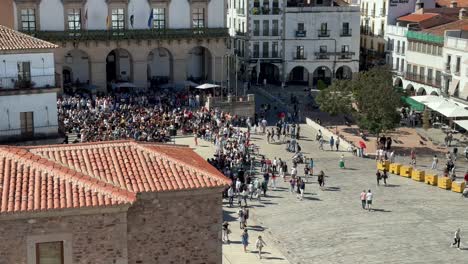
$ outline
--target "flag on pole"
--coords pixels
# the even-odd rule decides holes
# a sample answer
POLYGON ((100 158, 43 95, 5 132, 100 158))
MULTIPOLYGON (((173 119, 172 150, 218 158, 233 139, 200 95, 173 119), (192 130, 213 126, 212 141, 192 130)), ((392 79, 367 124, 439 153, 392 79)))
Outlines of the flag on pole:
POLYGON ((108 15, 106 18, 106 25, 107 29, 110 29, 110 19, 108 15))
POLYGON ((148 28, 152 28, 153 24, 153 10, 152 8, 148 19, 148 28))
POLYGON ((88 28, 88 22, 87 24, 88 20, 88 10, 86 7, 84 18, 84 23, 86 28, 88 28))

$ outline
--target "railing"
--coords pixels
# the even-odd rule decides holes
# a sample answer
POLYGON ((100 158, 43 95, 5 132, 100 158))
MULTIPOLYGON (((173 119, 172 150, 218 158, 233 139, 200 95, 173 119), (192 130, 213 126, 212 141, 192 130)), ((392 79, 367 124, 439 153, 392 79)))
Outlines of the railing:
POLYGON ((238 31, 236 31, 236 35, 239 36, 246 36, 246 32, 238 31))
POLYGON ((316 59, 321 60, 329 59, 329 57, 328 53, 318 52, 316 52, 315 55, 316 59))
POLYGON ((351 36, 352 36, 352 30, 350 29, 342 29, 341 32, 340 36, 344 37, 351 36))
POLYGON ((412 39, 421 41, 426 42, 440 44, 444 44, 444 37, 422 32, 414 31, 407 31, 406 35, 408 39, 412 39))
POLYGON ((236 11, 237 15, 245 15, 245 9, 243 8, 237 8, 236 11))
POLYGON ((445 47, 447 47, 465 51, 468 51, 468 39, 464 38, 460 38, 451 36, 447 36, 445 39, 445 47))
POLYGON ((297 38, 298 37, 306 37, 306 32, 308 31, 302 30, 296 30, 295 34, 297 38))
POLYGON ((38 38, 49 41, 70 41, 107 40, 115 40, 138 39, 142 40, 149 39, 173 39, 186 38, 209 37, 227 37, 229 36, 227 28, 192 28, 190 29, 144 29, 122 30, 94 30, 72 31, 45 31, 23 32, 38 38))
POLYGON ((379 30, 378 32, 378 36, 381 37, 385 36, 384 35, 384 31, 383 30, 379 30))
POLYGON ((253 32, 253 36, 260 36, 260 31, 258 30, 254 30, 253 32))
POLYGON ((371 9, 371 15, 370 13, 371 17, 375 17, 375 9, 371 9))
POLYGON ((273 7, 272 12, 273 15, 277 15, 281 13, 281 9, 277 7, 273 7))
POLYGON ((33 133, 24 133, 22 128, 17 128, 4 130, 0 130, 0 140, 2 140, 8 138, 16 138, 27 139, 31 139, 35 137, 50 135, 57 134, 59 129, 59 125, 52 125, 48 126, 44 126, 34 127, 33 129, 33 133))
POLYGON ((387 30, 387 34, 390 34, 400 36, 406 36, 407 30, 407 28, 405 27, 393 25, 387 25, 386 30, 387 30))
POLYGON ((293 59, 296 60, 306 60, 307 58, 307 53, 301 54, 296 53, 298 52, 293 52, 292 55, 293 59))
POLYGON ((380 11, 380 15, 381 17, 385 17, 386 15, 386 9, 385 8, 381 8, 380 11))
POLYGON ((269 58, 269 54, 267 53, 262 53, 262 58, 269 58))
POLYGON ((272 36, 278 36, 279 35, 279 31, 278 28, 273 28, 272 31, 272 36))
POLYGON ((441 79, 439 78, 435 78, 435 83, 433 78, 428 76, 427 77, 423 74, 417 74, 409 72, 407 72, 404 74, 404 78, 407 80, 435 87, 440 88, 441 86, 441 79))
POLYGON ((366 16, 367 16, 367 13, 368 9, 364 8, 362 9, 361 10, 361 15, 366 16))
POLYGON ((451 71, 451 64, 450 63, 446 63, 445 66, 445 72, 450 73, 451 71))
POLYGON ((318 37, 330 37, 330 30, 318 30, 318 37))
POLYGON ((21 79, 17 76, 13 77, 0 77, 0 89, 27 89, 42 88, 46 88, 59 87, 56 82, 55 75, 37 75, 35 76, 31 76, 29 80, 21 79))

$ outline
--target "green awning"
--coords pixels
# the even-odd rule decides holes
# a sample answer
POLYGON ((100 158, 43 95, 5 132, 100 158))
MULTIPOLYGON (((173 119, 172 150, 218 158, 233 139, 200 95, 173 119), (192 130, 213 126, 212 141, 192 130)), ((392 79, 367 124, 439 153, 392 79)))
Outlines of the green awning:
POLYGON ((425 107, 422 103, 418 102, 410 97, 402 96, 401 98, 403 102, 410 106, 413 110, 418 111, 424 111, 425 107))

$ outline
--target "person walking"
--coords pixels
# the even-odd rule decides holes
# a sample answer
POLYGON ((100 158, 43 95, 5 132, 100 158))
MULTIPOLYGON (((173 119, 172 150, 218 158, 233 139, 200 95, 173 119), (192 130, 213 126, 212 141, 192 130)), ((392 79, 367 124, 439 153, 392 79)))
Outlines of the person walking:
POLYGON ((309 172, 310 176, 314 176, 313 175, 314 161, 312 157, 309 159, 309 172))
POLYGON ((226 221, 224 221, 222 225, 222 241, 225 242, 229 243, 230 242, 229 237, 229 235, 231 232, 229 228, 229 223, 226 221))
POLYGON ((437 170, 438 163, 438 159, 437 155, 434 155, 431 167, 432 170, 437 170))
POLYGON ((366 192, 367 191, 363 190, 360 195, 361 203, 362 205, 362 209, 366 209, 366 192))
POLYGON ((345 169, 345 165, 344 154, 342 154, 340 158, 339 165, 339 166, 341 169, 345 169))
POLYGON ((387 170, 384 168, 382 175, 382 176, 384 183, 385 187, 387 184, 387 179, 388 177, 387 170))
POLYGON ((460 251, 460 244, 461 240, 460 233, 460 228, 458 228, 455 233, 454 236, 454 243, 451 244, 451 247, 455 246, 456 244, 457 246, 457 247, 460 251))
POLYGON ((367 208, 369 211, 370 212, 371 210, 373 198, 373 195, 370 189, 369 189, 366 195, 366 200, 367 208))
POLYGON ((261 256, 263 247, 267 245, 266 244, 263 240, 261 235, 259 235, 255 244, 258 251, 259 260, 260 259, 263 257, 261 256))
POLYGON ((244 229, 244 212, 242 208, 239 208, 238 212, 238 216, 240 229, 244 229))
POLYGON ((234 191, 233 186, 230 186, 227 193, 228 195, 229 203, 229 207, 233 207, 234 193, 234 191))
POLYGON ((292 178, 291 178, 289 182, 290 182, 290 193, 293 194, 295 190, 296 183, 296 179, 292 178))
POLYGON ((323 171, 321 170, 318 175, 318 181, 320 188, 324 187, 325 183, 325 176, 323 171))
POLYGON ((338 136, 335 143, 336 149, 336 151, 339 151, 340 139, 338 136))
POLYGON ((324 150, 323 144, 324 146, 324 141, 323 137, 320 137, 319 140, 319 150, 324 150))
POLYGON ((300 192, 300 200, 302 201, 304 197, 305 189, 305 182, 302 180, 301 180, 299 188, 300 192))
POLYGON ((379 170, 377 170, 376 175, 377 184, 379 187, 380 183, 381 177, 382 176, 379 170))
POLYGON ((247 251, 247 247, 249 243, 248 242, 249 236, 247 230, 248 229, 244 229, 244 231, 241 236, 241 241, 244 248, 244 252, 246 253, 247 251))
POLYGON ((332 135, 329 142, 330 146, 330 150, 333 151, 334 143, 335 142, 333 137, 332 135))
POLYGON ((411 165, 414 167, 412 168, 416 167, 416 154, 414 150, 415 149, 411 149, 410 158, 411 156, 411 165))
POLYGON ((198 146, 198 132, 196 129, 193 133, 194 137, 194 140, 195 146, 198 146))

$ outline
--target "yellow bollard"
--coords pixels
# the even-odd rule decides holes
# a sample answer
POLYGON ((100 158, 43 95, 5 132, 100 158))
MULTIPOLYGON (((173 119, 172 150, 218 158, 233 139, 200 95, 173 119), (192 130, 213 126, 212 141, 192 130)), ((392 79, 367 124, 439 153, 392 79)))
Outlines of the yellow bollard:
POLYGON ((398 163, 391 163, 389 167, 389 172, 393 174, 398 175, 400 174, 400 170, 402 165, 398 163))
POLYGON ((452 182, 451 190, 454 192, 462 193, 465 188, 465 183, 464 181, 462 182, 452 182))
POLYGON ((413 169, 411 178, 416 181, 423 182, 424 182, 425 174, 425 172, 420 170, 414 170, 413 169))
POLYGON ((452 182, 450 178, 446 177, 441 177, 439 178, 438 179, 438 187, 446 190, 450 190, 452 187, 452 182))
POLYGON ((426 176, 425 174, 425 182, 430 185, 435 186, 437 186, 438 180, 438 176, 436 175, 431 174, 427 174, 426 176))
POLYGON ((405 166, 401 166, 400 171, 400 176, 409 178, 411 177, 412 169, 414 169, 410 166, 404 165, 405 166))

